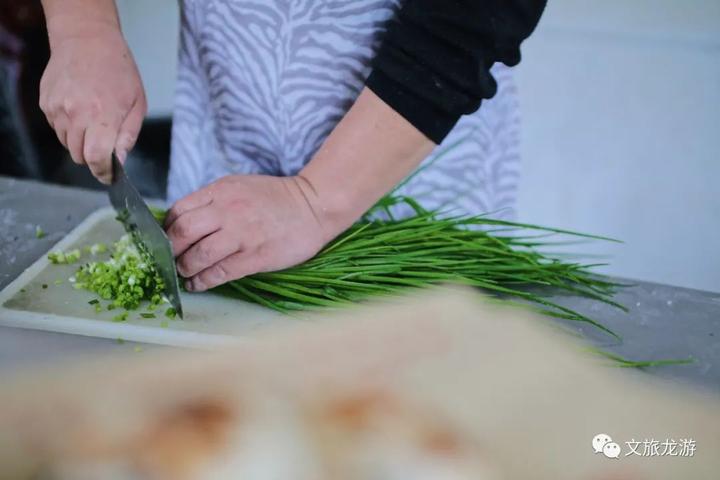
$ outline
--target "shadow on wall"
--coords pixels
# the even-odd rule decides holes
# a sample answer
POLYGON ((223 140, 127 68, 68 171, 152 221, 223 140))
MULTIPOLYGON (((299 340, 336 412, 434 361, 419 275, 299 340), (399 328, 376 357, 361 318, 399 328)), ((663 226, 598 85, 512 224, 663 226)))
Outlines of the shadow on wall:
MULTIPOLYGON (((39 83, 49 56, 49 49, 43 13, 39 0, 31 0, 26 2, 7 1, 0 3, 0 155, 3 160, 0 164, 0 174, 42 181, 89 188, 102 189, 102 185, 91 176, 88 170, 73 163, 68 153, 58 140, 39 107, 39 83)), ((164 199, 169 155, 171 119, 166 117, 146 120, 136 146, 128 158, 127 171, 144 196, 164 199)))

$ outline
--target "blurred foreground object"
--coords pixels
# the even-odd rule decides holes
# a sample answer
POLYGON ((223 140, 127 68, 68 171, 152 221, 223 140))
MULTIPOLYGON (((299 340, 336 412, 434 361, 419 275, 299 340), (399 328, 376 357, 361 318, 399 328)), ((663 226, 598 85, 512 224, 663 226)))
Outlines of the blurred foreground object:
POLYGON ((213 353, 182 351, 68 366, 0 381, 0 478, 103 479, 277 479, 312 480, 409 479, 712 479, 720 469, 720 400, 708 393, 676 390, 637 371, 609 368, 580 350, 575 343, 519 311, 480 304, 476 294, 444 292, 318 317, 318 321, 266 332, 236 348, 213 353), (678 446, 674 455, 645 455, 634 442, 652 439, 692 440, 693 449, 678 446))

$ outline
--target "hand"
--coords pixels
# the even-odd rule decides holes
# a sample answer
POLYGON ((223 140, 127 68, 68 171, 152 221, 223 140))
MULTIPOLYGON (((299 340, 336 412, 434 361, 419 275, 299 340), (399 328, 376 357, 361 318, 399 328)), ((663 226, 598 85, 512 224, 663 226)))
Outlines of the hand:
POLYGON ((40 106, 61 143, 69 150, 74 162, 81 165, 87 164, 95 177, 103 183, 111 183, 111 151, 115 150, 120 160, 124 161, 127 153, 135 144, 147 108, 145 95, 136 65, 118 27, 105 23, 78 19, 71 30, 51 30, 51 56, 40 84, 40 106))
POLYGON ((169 211, 165 225, 176 257, 179 274, 187 279, 185 286, 188 291, 203 291, 229 281, 259 272, 279 270, 296 265, 312 257, 340 231, 322 220, 316 212, 317 197, 311 184, 303 177, 276 177, 256 175, 230 175, 178 201, 169 211))

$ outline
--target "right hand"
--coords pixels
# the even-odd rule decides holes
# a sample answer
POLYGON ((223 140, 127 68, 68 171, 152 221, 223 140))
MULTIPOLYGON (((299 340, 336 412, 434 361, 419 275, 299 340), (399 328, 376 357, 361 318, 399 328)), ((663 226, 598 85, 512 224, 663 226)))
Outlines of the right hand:
POLYGON ((40 107, 63 145, 68 149, 75 163, 88 166, 97 179, 107 184, 112 180, 111 154, 114 149, 120 160, 124 162, 127 152, 134 146, 147 110, 146 97, 136 64, 119 29, 100 25, 98 29, 85 23, 81 32, 76 31, 62 35, 56 33, 51 40, 51 56, 40 84, 40 107))

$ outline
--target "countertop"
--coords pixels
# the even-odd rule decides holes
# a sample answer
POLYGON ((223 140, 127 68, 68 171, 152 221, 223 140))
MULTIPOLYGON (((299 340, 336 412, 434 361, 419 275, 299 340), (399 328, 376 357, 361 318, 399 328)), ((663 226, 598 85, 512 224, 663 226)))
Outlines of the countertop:
MULTIPOLYGON (((669 379, 674 382, 694 384, 720 392, 720 293, 707 292, 642 281, 631 281, 633 285, 620 290, 613 299, 630 309, 627 313, 608 305, 572 296, 554 299, 560 303, 589 315, 619 334, 623 340, 617 341, 581 325, 572 323, 571 328, 584 331, 595 345, 631 359, 694 358, 694 363, 650 368, 645 370, 649 374, 669 379)), ((63 187, 4 177, 0 177, 0 290, 8 284, 93 211, 109 204, 106 192, 63 187), (37 239, 35 233, 38 226, 46 233, 45 237, 37 239)), ((23 366, 60 361, 78 355, 101 355, 120 352, 135 352, 134 345, 121 345, 112 340, 4 327, 0 327, 0 371, 15 370, 23 366)), ((144 349, 168 348, 148 345, 144 349)))

